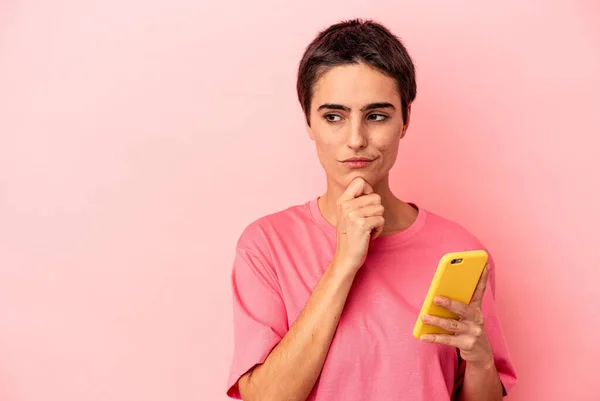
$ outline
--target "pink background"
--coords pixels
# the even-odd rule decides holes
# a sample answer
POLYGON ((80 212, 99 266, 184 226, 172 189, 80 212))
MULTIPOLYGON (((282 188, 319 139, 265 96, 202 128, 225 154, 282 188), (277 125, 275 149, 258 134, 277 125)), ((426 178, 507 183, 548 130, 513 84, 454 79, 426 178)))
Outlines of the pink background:
POLYGON ((186 0, 34 1, 3 0, 0 9, 0 401, 160 401, 223 400, 232 349, 231 307, 228 281, 235 243, 243 227, 258 216, 313 198, 324 189, 323 174, 303 126, 303 118, 295 96, 295 72, 302 51, 318 30, 340 19, 357 16, 378 18, 403 38, 418 67, 419 90, 409 131, 391 182, 401 196, 461 222, 480 237, 494 253, 498 268, 498 308, 521 380, 510 400, 598 400, 600 308, 599 214, 600 86, 600 6, 594 1, 531 2, 429 1, 374 1, 230 2, 186 0))

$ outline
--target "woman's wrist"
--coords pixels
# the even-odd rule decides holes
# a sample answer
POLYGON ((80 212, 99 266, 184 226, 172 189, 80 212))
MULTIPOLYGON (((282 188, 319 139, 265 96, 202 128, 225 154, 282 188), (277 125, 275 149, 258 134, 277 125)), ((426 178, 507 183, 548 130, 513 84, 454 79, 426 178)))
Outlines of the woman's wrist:
POLYGON ((496 370, 495 362, 493 354, 490 354, 486 359, 479 361, 467 361, 466 363, 469 368, 485 371, 489 371, 496 370))

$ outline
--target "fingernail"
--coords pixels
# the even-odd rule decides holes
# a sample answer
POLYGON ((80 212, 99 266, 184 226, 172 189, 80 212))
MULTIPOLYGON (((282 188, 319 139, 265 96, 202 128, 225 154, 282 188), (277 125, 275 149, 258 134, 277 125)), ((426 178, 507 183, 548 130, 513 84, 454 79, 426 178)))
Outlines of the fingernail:
POLYGON ((435 303, 439 305, 443 303, 443 298, 439 296, 436 296, 434 300, 435 303))
POLYGON ((426 323, 430 321, 430 317, 428 315, 424 315, 422 318, 423 322, 427 322, 426 323))
POLYGON ((422 335, 420 339, 424 342, 432 342, 433 340, 433 336, 429 335, 422 335))

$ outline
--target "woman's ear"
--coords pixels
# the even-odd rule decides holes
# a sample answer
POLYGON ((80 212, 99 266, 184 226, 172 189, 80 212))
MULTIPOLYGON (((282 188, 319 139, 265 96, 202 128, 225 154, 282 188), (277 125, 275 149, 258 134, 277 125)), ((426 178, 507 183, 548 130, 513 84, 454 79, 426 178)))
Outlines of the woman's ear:
POLYGON ((412 104, 409 104, 407 108, 406 116, 404 116, 404 124, 402 129, 401 138, 401 139, 404 138, 405 135, 408 129, 410 121, 411 109, 412 104))
POLYGON ((315 137, 307 117, 305 117, 305 128, 307 132, 308 133, 310 138, 314 141, 315 139, 315 137))

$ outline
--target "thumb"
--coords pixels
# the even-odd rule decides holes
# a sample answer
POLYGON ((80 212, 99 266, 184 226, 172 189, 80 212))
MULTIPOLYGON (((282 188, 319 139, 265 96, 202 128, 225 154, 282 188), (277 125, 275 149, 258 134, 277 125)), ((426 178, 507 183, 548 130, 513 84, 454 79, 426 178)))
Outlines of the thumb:
POLYGON ((489 265, 486 264, 483 271, 471 301, 470 303, 471 305, 481 307, 482 303, 485 293, 489 276, 489 265))

